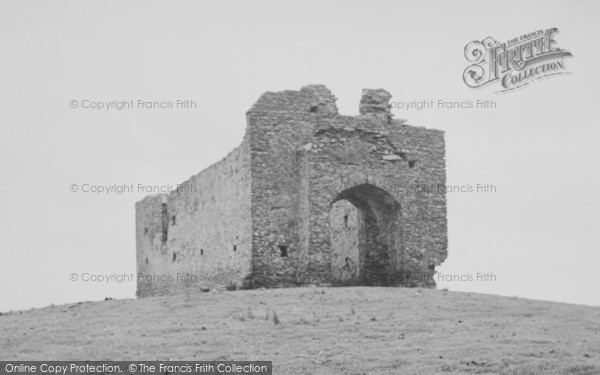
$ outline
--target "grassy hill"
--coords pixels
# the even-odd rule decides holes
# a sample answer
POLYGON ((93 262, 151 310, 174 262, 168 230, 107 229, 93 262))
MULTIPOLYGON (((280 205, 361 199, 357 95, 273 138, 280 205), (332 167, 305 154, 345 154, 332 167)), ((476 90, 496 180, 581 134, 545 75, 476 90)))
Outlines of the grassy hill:
POLYGON ((308 288, 213 292, 131 300, 112 300, 101 302, 88 302, 15 312, 0 316, 0 348, 2 360, 273 360, 275 374, 600 374, 600 308, 477 294, 398 288, 308 288))

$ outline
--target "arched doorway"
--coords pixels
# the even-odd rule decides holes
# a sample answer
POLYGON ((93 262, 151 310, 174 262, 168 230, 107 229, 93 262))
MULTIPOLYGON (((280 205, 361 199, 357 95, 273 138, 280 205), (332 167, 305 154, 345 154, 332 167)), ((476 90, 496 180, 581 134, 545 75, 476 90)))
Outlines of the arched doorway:
POLYGON ((331 237, 331 258, 332 276, 334 283, 345 285, 390 285, 399 283, 393 272, 397 268, 396 261, 401 258, 400 235, 400 205, 388 192, 371 184, 361 184, 345 190, 338 194, 332 202, 330 213, 331 237))

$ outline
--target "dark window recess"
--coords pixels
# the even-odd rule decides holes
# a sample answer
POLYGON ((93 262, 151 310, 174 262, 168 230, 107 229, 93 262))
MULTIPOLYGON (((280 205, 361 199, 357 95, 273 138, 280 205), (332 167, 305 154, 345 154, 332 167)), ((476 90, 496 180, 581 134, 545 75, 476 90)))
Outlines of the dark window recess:
POLYGON ((148 229, 146 226, 144 229, 144 234, 148 234, 148 229))
POLYGON ((200 251, 200 255, 204 255, 204 249, 201 249, 200 251))
POLYGON ((148 258, 145 258, 145 264, 148 265, 148 258))
POLYGON ((177 258, 177 254, 174 252, 172 256, 172 261, 175 262, 177 258))
POLYGON ((172 215, 171 218, 171 224, 174 225, 176 224, 176 215, 172 215))
POLYGON ((162 206, 161 215, 161 219, 162 231, 161 240, 163 243, 167 242, 168 238, 168 211, 167 204, 163 202, 162 206))
POLYGON ((283 257, 287 257, 288 255, 288 246, 284 245, 278 245, 279 250, 280 252, 280 256, 283 257))
POLYGON ((237 246, 235 245, 233 245, 233 251, 236 252, 237 248, 237 246))
POLYGON ((348 226, 348 215, 344 215, 344 223, 347 228, 348 226))

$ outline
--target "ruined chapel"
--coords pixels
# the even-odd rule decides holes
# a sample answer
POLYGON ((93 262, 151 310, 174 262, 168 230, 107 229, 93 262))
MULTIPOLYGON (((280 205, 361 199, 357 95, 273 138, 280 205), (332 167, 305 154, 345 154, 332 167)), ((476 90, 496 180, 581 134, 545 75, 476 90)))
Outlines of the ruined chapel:
POLYGON ((435 268, 447 257, 446 189, 444 132, 408 125, 405 121, 393 119, 390 102, 391 96, 386 90, 363 90, 358 116, 339 115, 333 94, 324 85, 308 85, 297 91, 270 92, 264 93, 247 113, 247 129, 242 143, 224 158, 180 185, 189 187, 165 194, 149 196, 136 203, 136 243, 139 296, 174 293, 183 290, 215 287, 238 288, 274 287, 312 284, 323 285, 388 285, 433 287, 435 268))

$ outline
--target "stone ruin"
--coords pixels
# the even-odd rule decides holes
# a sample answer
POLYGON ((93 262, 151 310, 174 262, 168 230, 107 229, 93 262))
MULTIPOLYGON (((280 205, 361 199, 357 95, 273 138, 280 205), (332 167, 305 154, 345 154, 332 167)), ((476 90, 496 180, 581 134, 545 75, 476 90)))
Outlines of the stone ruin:
POLYGON ((363 90, 359 116, 345 116, 338 113, 335 98, 324 85, 308 85, 298 91, 266 92, 247 113, 247 127, 243 142, 223 159, 184 182, 181 188, 167 194, 149 196, 136 203, 136 240, 139 296, 174 293, 190 289, 201 290, 212 287, 239 288, 273 287, 311 284, 324 285, 369 285, 434 287, 434 271, 447 257, 447 236, 444 135, 442 131, 407 125, 404 120, 394 120, 389 102, 391 96, 386 90, 363 90))

